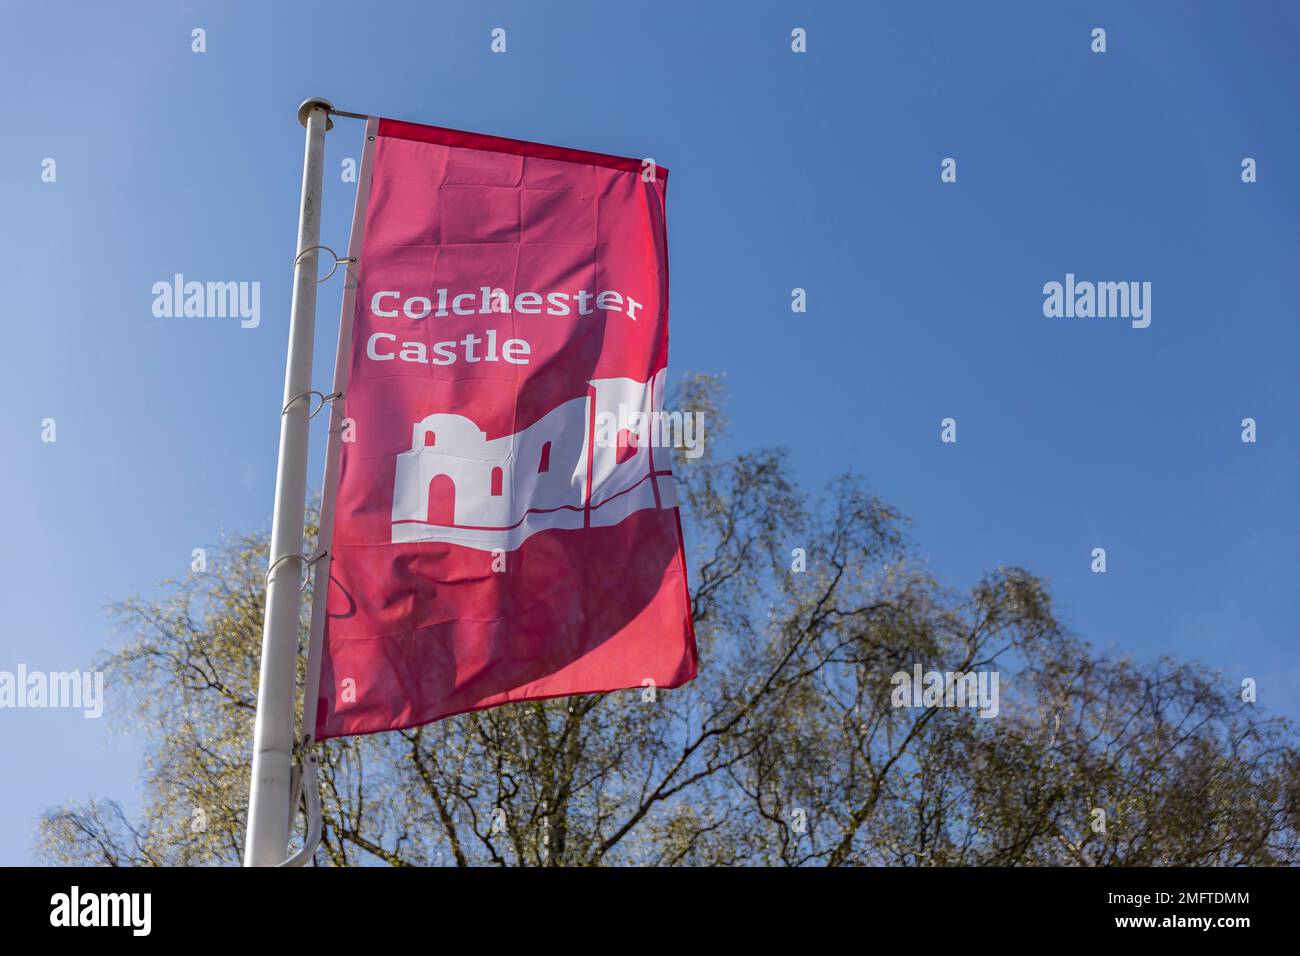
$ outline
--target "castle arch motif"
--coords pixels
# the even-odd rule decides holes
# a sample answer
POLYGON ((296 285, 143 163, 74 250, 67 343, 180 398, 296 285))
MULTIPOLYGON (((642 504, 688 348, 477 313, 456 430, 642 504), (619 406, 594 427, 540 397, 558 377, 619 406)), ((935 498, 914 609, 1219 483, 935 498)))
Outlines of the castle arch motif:
POLYGON ((392 543, 447 542, 483 550, 516 550, 528 537, 545 530, 613 526, 640 509, 677 507, 669 449, 652 440, 620 448, 617 442, 598 441, 596 424, 606 414, 621 423, 638 411, 649 422, 661 411, 665 369, 646 382, 621 377, 591 380, 587 395, 562 403, 522 431, 490 440, 470 417, 436 412, 413 424, 411 448, 397 455, 392 516, 392 543))

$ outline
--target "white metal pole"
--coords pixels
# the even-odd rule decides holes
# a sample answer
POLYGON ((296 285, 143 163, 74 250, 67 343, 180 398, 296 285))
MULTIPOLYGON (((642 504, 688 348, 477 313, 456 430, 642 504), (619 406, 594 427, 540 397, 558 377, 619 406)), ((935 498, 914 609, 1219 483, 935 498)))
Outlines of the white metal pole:
MULTIPOLYGON (((331 405, 322 489, 318 544, 324 555, 316 566, 311 619, 308 664, 304 690, 302 734, 314 736, 317 716, 324 626, 327 613, 330 568, 333 557, 333 531, 344 415, 344 402, 337 398, 331 405)), ((367 212, 378 123, 378 118, 368 117, 366 123, 348 252, 341 309, 333 394, 344 394, 348 388, 351 339, 359 277, 359 262, 367 212)))
MULTIPOLYGON (((302 760, 302 789, 307 799, 308 829, 301 849, 281 865, 286 866, 304 866, 310 861, 319 842, 321 831, 320 805, 314 748, 325 625, 327 615, 331 563, 333 551, 333 530, 344 419, 344 401, 337 397, 331 404, 322 489, 318 541, 321 556, 313 571, 315 583, 310 621, 308 659, 303 695, 303 712, 298 741, 307 743, 302 760)), ((358 272, 377 134, 378 118, 367 118, 348 252, 341 309, 333 395, 344 396, 348 383, 351 340, 359 276, 358 272)))
POLYGON ((303 103, 297 115, 307 130, 284 394, 271 541, 244 863, 248 866, 276 866, 286 858, 293 809, 290 805, 290 782, 294 727, 293 714, 301 600, 300 586, 305 560, 302 555, 306 497, 308 436, 314 324, 317 293, 317 269, 323 175, 325 131, 331 126, 329 101, 314 98, 303 103))

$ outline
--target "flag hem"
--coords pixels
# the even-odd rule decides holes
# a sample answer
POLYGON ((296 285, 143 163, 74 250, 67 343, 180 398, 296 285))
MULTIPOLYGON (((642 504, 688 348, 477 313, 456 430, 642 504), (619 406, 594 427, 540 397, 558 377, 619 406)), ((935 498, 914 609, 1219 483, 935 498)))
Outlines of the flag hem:
MULTIPOLYGON (((378 135, 440 145, 508 153, 525 156, 606 167, 629 172, 642 172, 645 160, 471 132, 381 118, 378 125, 378 135)), ((666 182, 669 170, 655 163, 653 175, 666 182)))

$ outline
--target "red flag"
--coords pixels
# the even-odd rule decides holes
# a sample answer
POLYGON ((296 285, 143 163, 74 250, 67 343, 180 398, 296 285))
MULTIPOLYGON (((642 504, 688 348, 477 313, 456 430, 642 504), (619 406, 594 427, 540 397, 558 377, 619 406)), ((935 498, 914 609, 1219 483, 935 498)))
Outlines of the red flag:
POLYGON ((643 686, 675 687, 695 677, 697 663, 670 450, 658 446, 652 413, 662 410, 668 346, 668 274, 665 215, 666 170, 641 161, 381 119, 373 142, 358 270, 316 727, 317 739, 402 728, 505 702, 643 686))

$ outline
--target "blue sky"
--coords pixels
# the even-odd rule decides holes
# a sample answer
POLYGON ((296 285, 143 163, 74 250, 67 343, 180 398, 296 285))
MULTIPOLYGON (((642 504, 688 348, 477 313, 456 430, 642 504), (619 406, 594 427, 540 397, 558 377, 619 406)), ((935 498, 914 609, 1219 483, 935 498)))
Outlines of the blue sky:
MULTIPOLYGON (((668 199, 672 283, 671 369, 726 372, 735 447, 784 444, 809 488, 848 468, 914 519, 913 535, 937 575, 961 588, 1002 563, 1045 575, 1071 628, 1099 646, 1143 659, 1166 653, 1258 680, 1261 706, 1296 718, 1300 445, 1295 270, 1300 243, 1297 179, 1300 7, 1277 3, 632 3, 7 3, 0 11, 0 85, 8 133, 0 150, 0 259, 6 264, 8 354, 0 494, 9 503, 0 569, 8 618, 0 669, 77 669, 115 641, 103 606, 185 572, 193 550, 232 532, 269 526, 303 144, 296 104, 318 94, 343 109, 655 160, 672 169, 668 199), (261 282, 261 326, 242 330, 236 320, 154 318, 151 286, 180 272, 192 279, 261 282), (1085 280, 1152 282, 1152 323, 1043 317, 1043 285, 1070 272, 1085 280), (807 288, 808 313, 791 314, 791 288, 807 288), (1090 573, 1092 548, 1107 548, 1108 573, 1090 573), (808 53, 790 52, 791 28, 808 30, 808 53), (939 442, 942 418, 957 419, 957 444, 939 442), (489 52, 492 28, 507 29, 507 53, 489 52), (1241 182, 1242 157, 1258 160, 1258 183, 1241 182), (957 159, 958 182, 940 183, 942 158, 957 159), (1239 440, 1245 416, 1258 420, 1258 443, 1239 440), (1090 52, 1092 28, 1107 29, 1107 53, 1090 52), (190 52, 193 28, 206 29, 207 53, 190 52), (40 442, 44 418, 57 420, 57 443, 40 442), (45 157, 57 160, 57 182, 40 181, 45 157)), ((42 808, 97 793, 138 808, 141 741, 71 711, 0 710, 0 864, 28 861, 33 821, 42 808)), ((339 178, 342 159, 360 156, 361 124, 340 119, 328 137, 323 242, 345 249, 355 187, 339 178)), ((316 387, 330 382, 341 282, 321 286, 316 387)), ((313 436, 311 475, 320 475, 323 415, 313 436)))

